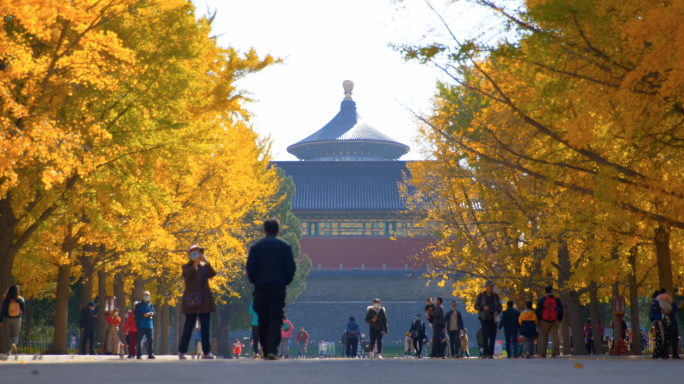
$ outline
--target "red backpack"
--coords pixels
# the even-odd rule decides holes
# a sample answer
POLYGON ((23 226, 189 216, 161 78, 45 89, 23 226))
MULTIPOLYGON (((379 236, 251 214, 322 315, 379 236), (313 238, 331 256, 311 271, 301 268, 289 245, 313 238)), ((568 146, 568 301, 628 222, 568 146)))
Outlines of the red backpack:
POLYGON ((542 319, 546 321, 553 322, 557 320, 557 316, 558 312, 557 302, 554 296, 547 296, 544 302, 543 306, 542 319))

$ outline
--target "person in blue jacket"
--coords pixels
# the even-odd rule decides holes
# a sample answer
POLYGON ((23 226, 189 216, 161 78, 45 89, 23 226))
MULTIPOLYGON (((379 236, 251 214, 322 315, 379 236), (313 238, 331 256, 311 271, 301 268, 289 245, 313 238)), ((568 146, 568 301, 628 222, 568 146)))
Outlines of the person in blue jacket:
POLYGON ((143 300, 137 304, 134 310, 134 314, 138 331, 137 344, 137 359, 142 359, 142 343, 143 335, 146 339, 146 347, 148 354, 148 359, 155 359, 153 352, 153 319, 156 314, 154 307, 149 301, 150 297, 150 292, 146 290, 143 294, 143 300))
POLYGON ((360 327, 355 321, 355 317, 350 317, 348 322, 346 326, 346 356, 352 358, 356 358, 357 354, 358 346, 358 339, 360 331, 360 327))

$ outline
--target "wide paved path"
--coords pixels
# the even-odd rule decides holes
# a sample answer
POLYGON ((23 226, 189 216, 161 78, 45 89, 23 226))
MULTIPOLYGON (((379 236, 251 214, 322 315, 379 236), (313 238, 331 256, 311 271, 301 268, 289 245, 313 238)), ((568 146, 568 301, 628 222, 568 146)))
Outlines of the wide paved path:
POLYGON ((0 383, 52 383, 57 384, 94 383, 110 383, 115 384, 138 383, 154 384, 183 383, 193 384, 206 383, 272 383, 276 384, 295 383, 337 384, 342 383, 409 383, 413 384, 444 383, 504 384, 525 383, 562 383, 583 384, 592 383, 647 384, 680 383, 684 381, 684 363, 677 361, 576 360, 570 359, 546 360, 427 360, 388 359, 384 360, 306 360, 260 361, 245 360, 187 361, 119 361, 68 363, 29 363, 23 364, 7 362, 0 364, 0 383))

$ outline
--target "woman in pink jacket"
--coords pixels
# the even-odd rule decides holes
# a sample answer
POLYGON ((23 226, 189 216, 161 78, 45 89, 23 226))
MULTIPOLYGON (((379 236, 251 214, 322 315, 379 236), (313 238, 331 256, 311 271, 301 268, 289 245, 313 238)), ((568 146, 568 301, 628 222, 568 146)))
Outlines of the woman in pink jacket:
POLYGON ((289 358, 289 342, 292 335, 293 330, 293 326, 291 322, 287 319, 286 315, 283 315, 283 324, 281 327, 281 340, 279 350, 279 356, 283 358, 289 358))

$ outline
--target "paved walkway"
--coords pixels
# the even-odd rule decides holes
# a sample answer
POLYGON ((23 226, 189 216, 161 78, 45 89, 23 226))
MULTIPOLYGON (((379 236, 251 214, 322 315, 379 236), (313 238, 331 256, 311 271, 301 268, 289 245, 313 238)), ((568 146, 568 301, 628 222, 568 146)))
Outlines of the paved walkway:
POLYGON ((86 381, 117 384, 130 382, 152 384, 213 382, 218 383, 304 383, 329 384, 367 382, 378 383, 408 383, 449 382, 486 384, 547 382, 552 383, 618 383, 622 384, 671 383, 681 382, 684 372, 684 363, 677 361, 664 361, 616 359, 591 359, 519 360, 507 359, 485 360, 476 359, 462 360, 410 360, 400 359, 372 360, 315 359, 307 360, 255 361, 250 359, 205 361, 192 360, 184 361, 162 359, 154 361, 112 360, 65 363, 32 363, 0 362, 0 375, 2 383, 40 383, 71 384, 86 381))

